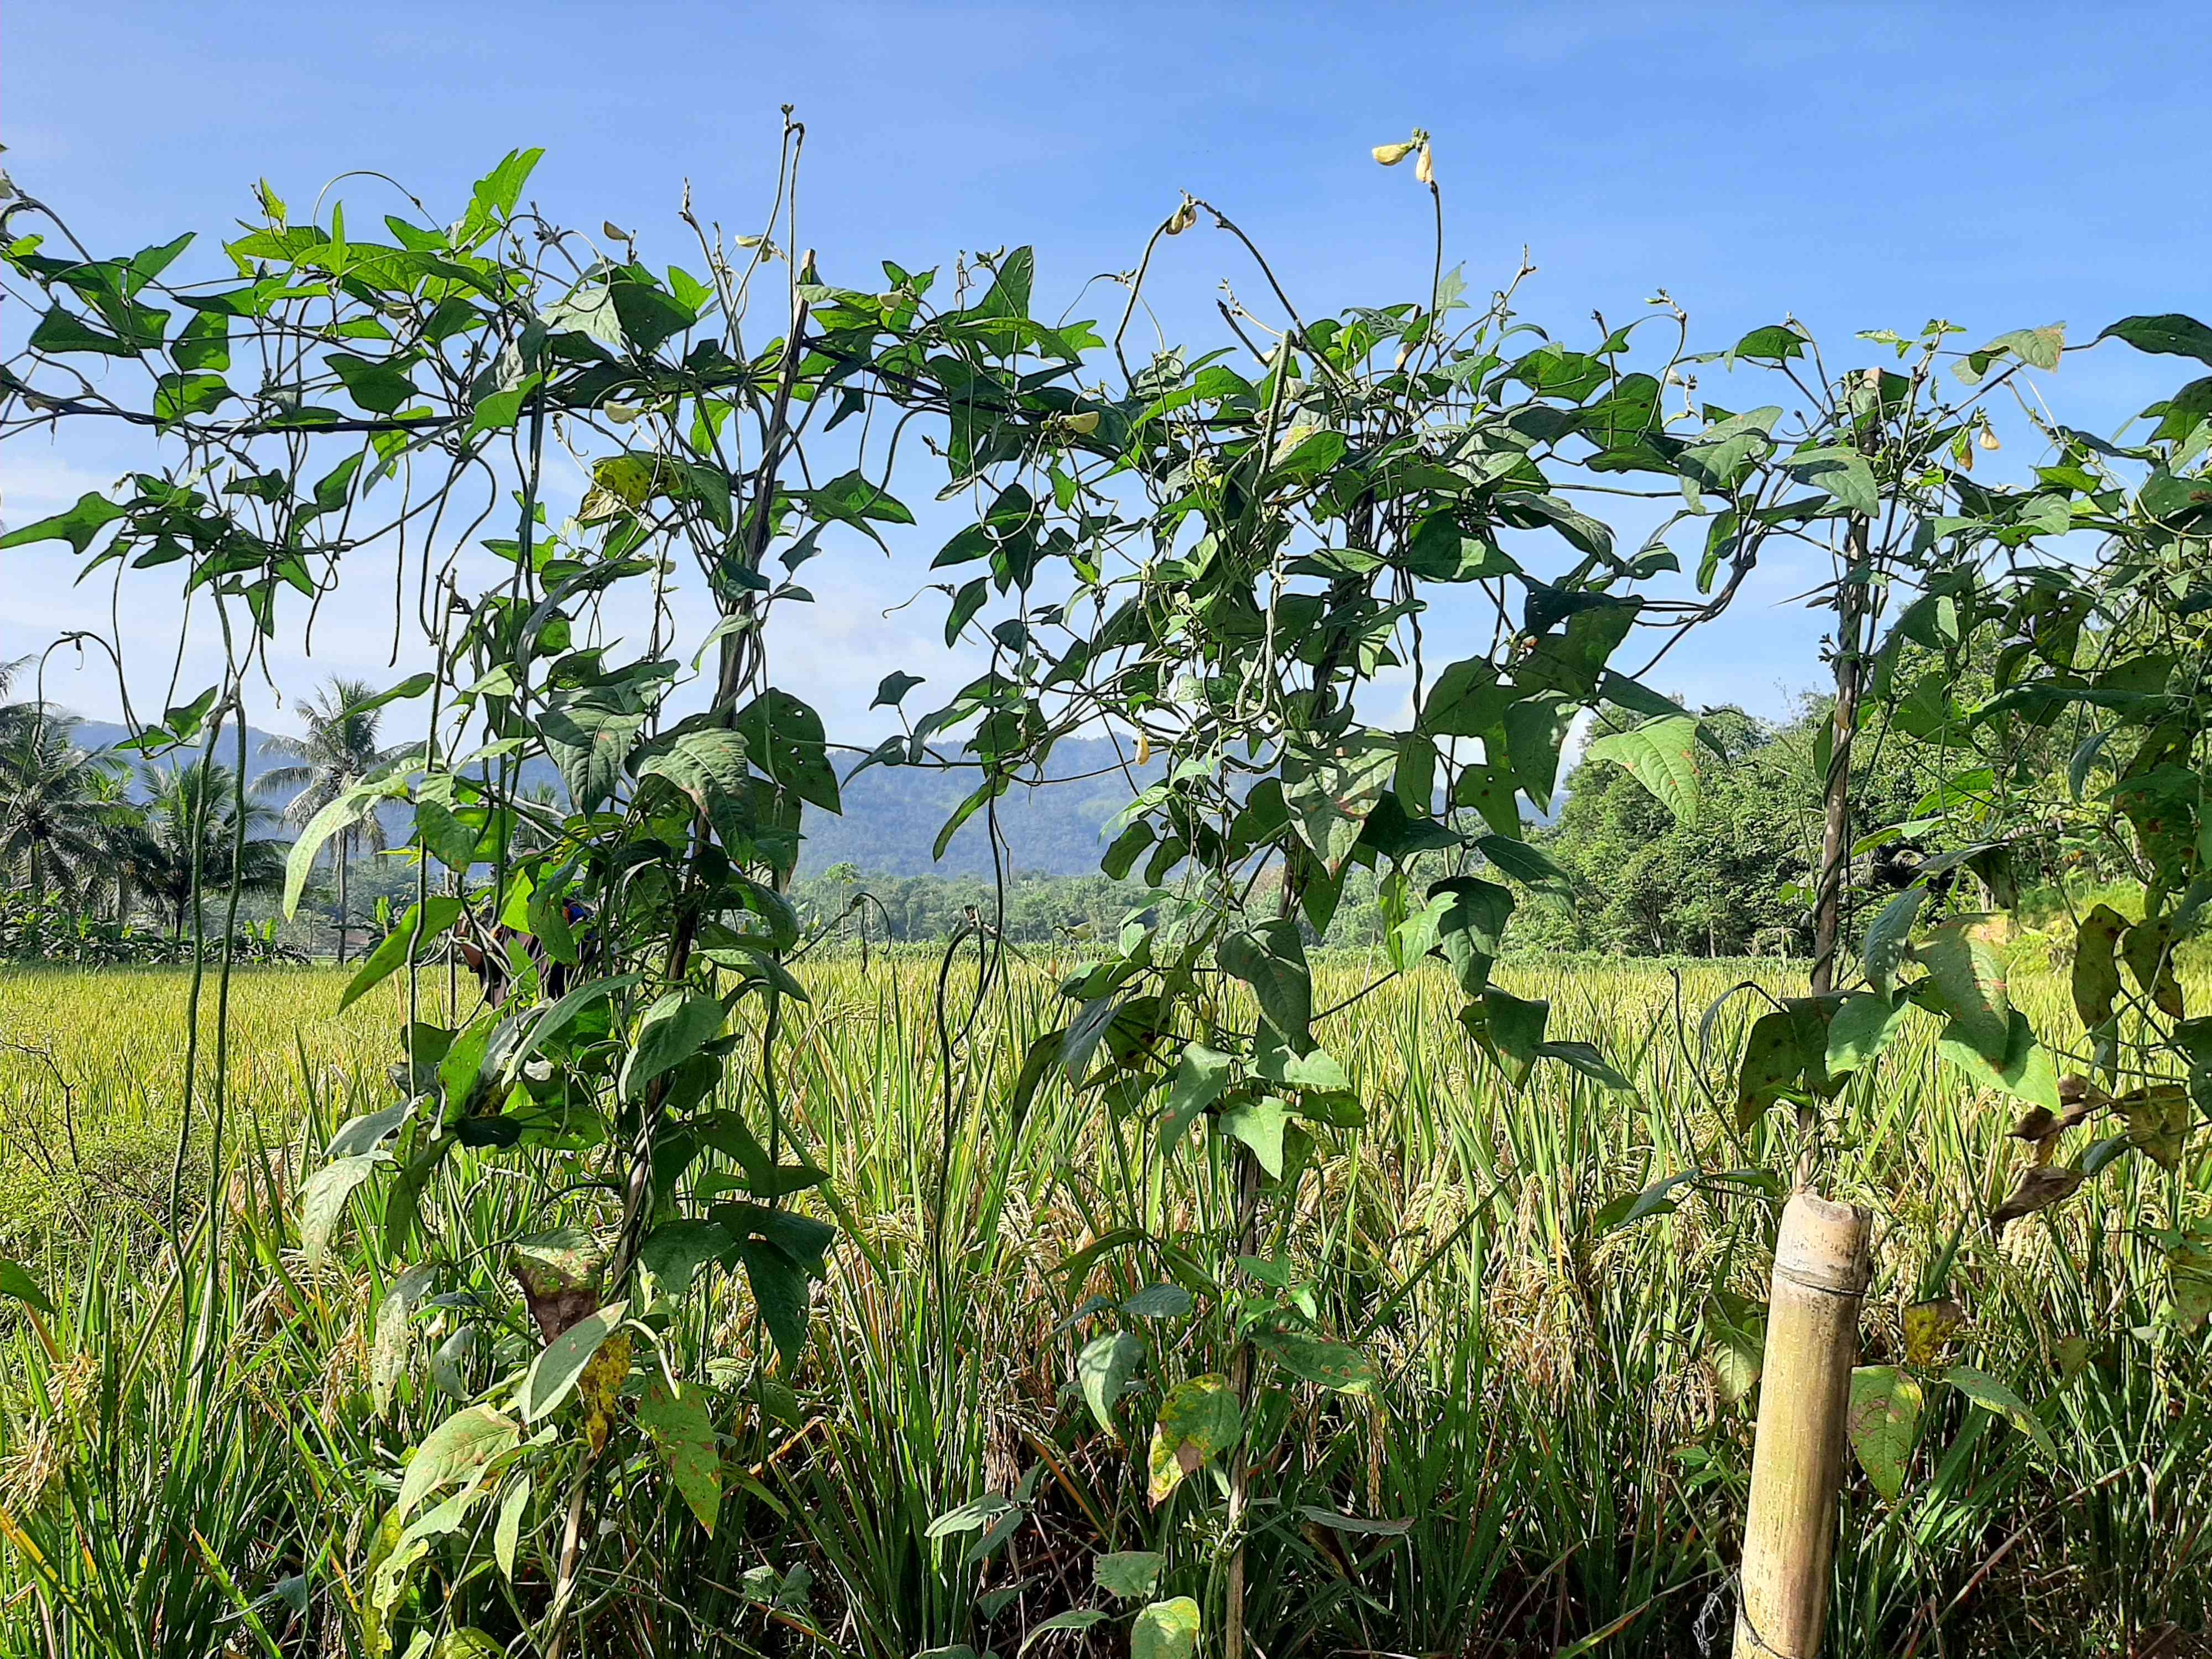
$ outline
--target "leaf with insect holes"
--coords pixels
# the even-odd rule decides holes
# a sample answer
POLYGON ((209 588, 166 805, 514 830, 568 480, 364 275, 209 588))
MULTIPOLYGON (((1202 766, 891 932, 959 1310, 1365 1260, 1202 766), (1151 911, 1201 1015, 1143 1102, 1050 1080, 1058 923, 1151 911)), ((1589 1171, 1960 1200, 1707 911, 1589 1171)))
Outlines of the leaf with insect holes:
POLYGON ((1264 1352, 1291 1375, 1345 1395, 1364 1395, 1371 1390, 1376 1376, 1366 1355, 1352 1345, 1315 1338, 1291 1331, 1261 1333, 1255 1340, 1264 1352))
POLYGON ((1218 947, 1222 969, 1252 987, 1265 1019, 1288 1042, 1301 1045, 1306 1039, 1312 1008, 1311 977, 1297 921, 1286 918, 1227 936, 1218 947))
POLYGON ((1281 789, 1300 836, 1333 875, 1340 872, 1359 837, 1365 821, 1388 789, 1397 767, 1399 746, 1395 739, 1376 732, 1363 732, 1351 735, 1327 753, 1293 751, 1284 762, 1281 789))
POLYGON ((1879 489, 1871 467, 1865 457, 1848 447, 1831 445, 1802 449, 1786 458, 1784 464, 1796 479, 1826 493, 1850 513, 1869 518, 1880 509, 1879 489))
POLYGON ((1168 1148, 1178 1144, 1194 1120, 1217 1102, 1225 1090, 1234 1062, 1230 1055, 1194 1042, 1185 1047, 1169 1087, 1160 1133, 1161 1146, 1168 1148))
POLYGON ((1839 1076, 1863 1069, 1877 1059, 1905 1023, 1911 1005, 1905 1000, 1862 993, 1845 997, 1828 1023, 1825 1060, 1826 1068, 1832 1075, 1839 1076))
POLYGON ((1217 1121, 1220 1132, 1248 1146, 1265 1173, 1278 1179, 1283 1175, 1285 1133, 1290 1114, 1288 1103, 1279 1097, 1272 1095, 1240 1102, 1221 1113, 1217 1121))
POLYGON ((2121 936, 2130 927, 2126 918, 2109 905, 2100 903, 2081 921, 2076 931, 2075 948, 2070 978, 2070 988, 2076 1011, 2085 1027, 2093 1030, 2112 1018, 2113 1006, 2122 988, 2117 949, 2121 936))
POLYGON ((1787 1009, 1775 1009, 1762 1015, 1752 1025, 1737 1066, 1735 1109, 1739 1127, 1747 1130, 1776 1101, 1801 1088, 1804 1060, 1795 1020, 1787 1009))
POLYGON ((1925 887, 1916 885, 1896 896, 1868 927, 1863 954, 1869 978, 1885 995, 1894 989, 1896 971, 1906 957, 1910 932, 1928 895, 1925 887))
POLYGON ((2130 316, 2106 327, 2097 338, 2117 337, 2142 352, 2192 356, 2212 364, 2212 327, 2183 313, 2130 316))
POLYGON ((447 1487, 473 1478, 494 1461, 520 1444, 520 1426, 512 1419, 488 1406, 477 1405, 453 1413, 426 1436, 408 1462, 393 1509, 393 1516, 403 1523, 423 1499, 447 1487))
POLYGON ((623 1071, 622 1086, 625 1098, 639 1099, 650 1082, 690 1058, 720 1033, 726 1015, 720 1000, 688 987, 668 990, 650 1006, 641 1023, 635 1043, 623 1071))

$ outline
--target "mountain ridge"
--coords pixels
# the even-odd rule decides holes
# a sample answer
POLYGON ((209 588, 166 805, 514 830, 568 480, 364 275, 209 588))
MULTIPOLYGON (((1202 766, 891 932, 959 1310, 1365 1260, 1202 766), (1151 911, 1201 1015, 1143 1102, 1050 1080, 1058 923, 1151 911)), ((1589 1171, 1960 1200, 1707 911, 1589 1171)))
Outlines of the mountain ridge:
MULTIPOLYGON (((875 875, 988 875, 994 868, 988 813, 978 813, 956 834, 940 860, 931 853, 938 831, 975 786, 975 769, 874 766, 851 775, 842 788, 842 815, 808 809, 804 816, 800 874, 811 876, 846 861, 875 875)), ((1103 828, 1135 791, 1163 775, 1163 762, 1137 766, 1111 738, 1065 739, 1055 750, 1051 779, 1040 785, 1017 785, 996 805, 995 817, 1006 844, 1010 869, 1059 876, 1093 873, 1104 848, 1103 828)), ((268 749, 274 734, 247 726, 245 774, 249 786, 291 760, 268 749)), ((86 748, 111 748, 130 736, 127 727, 110 721, 79 718, 74 735, 86 748)), ((404 805, 383 812, 387 835, 397 843, 409 833, 409 816, 404 805)), ((233 764, 236 737, 226 729, 213 745, 220 763, 233 764)), ((525 773, 526 786, 553 781, 553 769, 540 760, 525 773)), ((197 746, 146 763, 164 769, 198 757, 197 746)), ((290 795, 272 793, 262 799, 281 811, 290 795)))

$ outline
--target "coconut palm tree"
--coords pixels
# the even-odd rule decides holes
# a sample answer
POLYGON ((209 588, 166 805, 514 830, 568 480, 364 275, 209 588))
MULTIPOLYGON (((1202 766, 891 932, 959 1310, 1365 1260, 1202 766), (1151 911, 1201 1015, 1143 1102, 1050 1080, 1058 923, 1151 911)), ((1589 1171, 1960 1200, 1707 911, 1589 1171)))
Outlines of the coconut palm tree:
MULTIPOLYGON (((380 711, 356 707, 374 696, 374 688, 364 682, 336 677, 302 712, 307 732, 303 738, 275 737, 264 740, 264 750, 294 763, 264 772, 254 787, 262 794, 296 791, 283 810, 283 821, 297 828, 365 778, 377 765, 403 751, 406 745, 383 747, 378 744, 380 711)), ((363 849, 372 854, 386 851, 387 841, 381 822, 372 813, 331 838, 331 854, 337 890, 339 961, 345 958, 349 861, 363 849)))
POLYGON ((149 860, 148 850, 149 822, 145 807, 132 797, 134 778, 129 771, 119 766, 98 776, 93 792, 98 804, 93 832, 100 849, 98 885, 112 896, 112 919, 118 928, 128 928, 135 898, 143 890, 149 860))
POLYGON ((16 702, 8 701, 17 680, 35 659, 28 656, 0 664, 0 749, 12 746, 23 733, 36 724, 41 705, 32 702, 16 702))
POLYGON ((0 744, 0 868, 38 900, 51 890, 76 896, 98 883, 101 872, 101 822, 106 779, 118 763, 105 752, 89 751, 74 743, 75 719, 46 710, 42 715, 12 721, 0 744))
POLYGON ((280 814, 249 801, 244 806, 245 842, 234 856, 240 807, 234 773, 220 763, 201 761, 168 770, 148 767, 141 774, 148 798, 132 848, 137 878, 147 896, 171 921, 173 937, 181 938, 192 904, 194 829, 198 825, 200 890, 204 896, 238 886, 246 893, 270 893, 283 890, 289 843, 256 834, 278 823, 280 814))

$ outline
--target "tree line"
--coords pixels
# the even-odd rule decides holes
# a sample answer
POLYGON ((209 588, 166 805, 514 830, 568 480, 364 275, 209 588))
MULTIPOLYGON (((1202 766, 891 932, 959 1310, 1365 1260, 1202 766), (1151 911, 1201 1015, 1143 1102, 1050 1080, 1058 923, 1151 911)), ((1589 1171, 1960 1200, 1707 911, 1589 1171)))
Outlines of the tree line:
MULTIPOLYGON (((264 902, 251 908, 264 912, 283 888, 292 841, 283 836, 392 752, 379 743, 377 712, 356 708, 370 693, 362 684, 335 678, 304 711, 304 736, 268 738, 265 747, 286 761, 244 787, 210 744, 199 757, 160 765, 129 742, 107 746, 81 742, 82 721, 40 698, 20 696, 32 659, 0 664, 0 956, 125 961, 175 959, 185 949, 196 910, 211 922, 231 892, 264 902)), ((387 850, 386 827, 373 815, 332 841, 328 864, 340 958, 352 923, 350 869, 358 854, 387 850)), ((247 931, 239 942, 281 956, 273 925, 247 931)))

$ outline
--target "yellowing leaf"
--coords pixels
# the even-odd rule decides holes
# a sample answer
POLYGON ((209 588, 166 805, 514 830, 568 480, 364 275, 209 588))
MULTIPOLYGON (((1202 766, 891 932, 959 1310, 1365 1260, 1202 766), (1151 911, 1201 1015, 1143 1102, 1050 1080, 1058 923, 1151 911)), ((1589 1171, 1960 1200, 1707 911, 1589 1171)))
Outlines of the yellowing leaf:
POLYGON ((722 1495, 718 1440, 708 1414, 705 1389, 696 1382, 672 1389, 664 1379, 656 1378, 638 1403, 639 1419, 662 1454, 678 1488, 709 1537, 714 1533, 722 1495))
POLYGON ((1189 1659, 1194 1651, 1200 1628, 1200 1614, 1197 1603, 1188 1596, 1152 1603, 1139 1613, 1131 1628, 1130 1659, 1189 1659))
POLYGON ((1904 1310, 1903 1322, 1907 1363, 1918 1367, 1932 1364, 1965 1322, 1965 1310, 1956 1301, 1945 1297, 1919 1302, 1904 1310))
POLYGON ((598 1347, 586 1364, 577 1382, 577 1395, 586 1409, 585 1434, 594 1455, 604 1450, 609 1437, 613 1403, 629 1372, 633 1346, 627 1332, 618 1331, 598 1347))
POLYGON ((652 461, 626 453, 606 458, 594 464, 591 473, 595 488, 634 510, 643 507, 653 492, 656 470, 652 461))
POLYGON ((1188 1379, 1170 1390, 1162 1404, 1149 1452, 1149 1493, 1155 1506, 1165 1500, 1182 1480, 1235 1443, 1243 1431, 1242 1412, 1226 1376, 1210 1373, 1188 1379))

